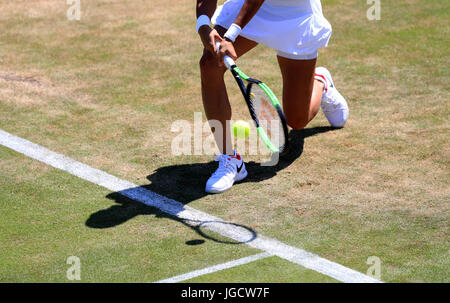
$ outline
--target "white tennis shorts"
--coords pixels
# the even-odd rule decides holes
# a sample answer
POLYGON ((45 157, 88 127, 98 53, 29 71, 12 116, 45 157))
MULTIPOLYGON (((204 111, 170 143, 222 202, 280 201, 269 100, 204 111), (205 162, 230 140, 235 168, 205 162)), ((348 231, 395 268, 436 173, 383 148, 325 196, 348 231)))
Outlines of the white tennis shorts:
MULTIPOLYGON (((330 24, 323 15, 320 0, 266 0, 252 19, 241 31, 240 35, 248 39, 267 46, 276 50, 278 55, 287 58, 299 60, 304 60, 317 58, 319 48, 327 46, 332 33, 332 29, 330 24)), ((217 8, 212 19, 213 24, 228 28, 235 20, 245 0, 229 0, 217 8)))

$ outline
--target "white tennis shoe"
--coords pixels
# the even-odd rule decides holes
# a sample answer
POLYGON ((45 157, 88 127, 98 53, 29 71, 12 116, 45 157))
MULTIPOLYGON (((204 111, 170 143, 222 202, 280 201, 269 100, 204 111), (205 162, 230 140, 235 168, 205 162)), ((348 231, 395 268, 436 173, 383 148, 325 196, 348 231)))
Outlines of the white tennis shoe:
POLYGON ((318 67, 315 71, 315 78, 323 83, 324 83, 324 90, 321 101, 321 108, 332 127, 343 127, 348 119, 349 113, 349 109, 347 103, 345 99, 338 91, 335 87, 330 72, 326 68, 322 67, 318 67))
POLYGON ((247 173, 244 162, 241 156, 235 151, 233 156, 227 155, 219 155, 214 158, 214 160, 219 162, 219 166, 217 169, 208 180, 206 184, 205 191, 208 193, 220 193, 230 189, 235 182, 243 180, 247 175, 247 173))

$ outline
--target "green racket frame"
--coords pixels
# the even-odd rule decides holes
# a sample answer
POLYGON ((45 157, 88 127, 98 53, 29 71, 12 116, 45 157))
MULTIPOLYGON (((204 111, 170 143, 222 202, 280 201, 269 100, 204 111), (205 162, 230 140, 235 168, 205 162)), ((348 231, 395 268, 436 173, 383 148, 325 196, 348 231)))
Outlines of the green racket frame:
POLYGON ((283 112, 280 104, 277 98, 270 88, 264 83, 258 80, 252 78, 248 76, 238 68, 235 64, 228 66, 230 64, 226 64, 229 69, 234 77, 243 95, 249 110, 250 114, 252 118, 255 123, 257 131, 260 137, 272 153, 281 153, 287 149, 289 141, 288 138, 288 129, 286 119, 283 112), (267 135, 263 128, 260 125, 260 123, 252 104, 251 97, 251 85, 257 85, 265 92, 272 104, 276 110, 280 119, 283 129, 284 140, 285 144, 282 146, 275 146, 267 135), (242 80, 248 81, 247 87, 242 80))

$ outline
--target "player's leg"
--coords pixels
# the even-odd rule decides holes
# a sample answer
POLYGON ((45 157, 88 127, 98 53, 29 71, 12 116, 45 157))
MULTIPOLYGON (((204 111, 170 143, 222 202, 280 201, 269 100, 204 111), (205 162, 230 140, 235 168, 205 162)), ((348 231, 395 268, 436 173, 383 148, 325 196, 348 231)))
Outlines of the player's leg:
POLYGON ((343 127, 347 120, 349 112, 347 103, 343 96, 339 93, 335 87, 329 71, 324 67, 315 68, 316 64, 316 59, 299 60, 278 56, 278 60, 283 79, 283 107, 288 125, 295 129, 302 129, 313 119, 321 108, 332 127, 343 127))
MULTIPOLYGON (((231 109, 224 81, 225 66, 220 67, 216 58, 213 54, 208 51, 204 50, 202 58, 200 60, 201 82, 202 95, 203 103, 207 119, 220 121, 222 125, 222 132, 214 132, 216 142, 221 153, 231 155, 233 152, 233 148, 231 138, 229 122, 231 119, 231 109)), ((237 56, 241 56, 256 46, 256 42, 247 39, 239 36, 234 43, 237 56)), ((225 28, 218 26, 215 28, 222 37, 226 31, 225 28)))
POLYGON ((298 60, 277 56, 280 69, 282 74, 283 86, 283 110, 285 114, 288 125, 294 129, 302 129, 313 119, 319 110, 324 86, 323 83, 314 79, 314 74, 316 63, 316 59, 302 60, 298 60))
MULTIPOLYGON (((209 193, 220 193, 231 188, 234 182, 242 180, 248 175, 242 157, 233 150, 229 121, 231 120, 231 107, 229 102, 224 80, 225 67, 220 67, 215 56, 208 51, 204 51, 200 62, 202 93, 202 97, 205 111, 208 121, 215 120, 220 122, 222 126, 222 132, 212 130, 219 150, 222 154, 214 159, 219 162, 218 168, 206 182, 205 191, 209 193)), ((256 46, 257 43, 239 36, 234 43, 237 56, 241 56, 256 46)), ((227 31, 222 27, 215 27, 221 36, 227 31)))

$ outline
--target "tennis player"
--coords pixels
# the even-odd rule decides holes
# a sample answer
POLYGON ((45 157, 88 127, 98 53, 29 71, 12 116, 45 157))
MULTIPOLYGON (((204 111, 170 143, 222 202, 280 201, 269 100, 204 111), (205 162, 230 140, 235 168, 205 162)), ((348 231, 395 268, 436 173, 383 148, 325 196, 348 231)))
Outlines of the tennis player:
POLYGON ((332 32, 331 26, 323 15, 320 0, 229 0, 217 8, 217 0, 197 0, 197 31, 204 46, 203 56, 200 61, 202 97, 207 120, 219 120, 223 124, 222 132, 213 130, 216 142, 221 154, 214 159, 219 162, 219 167, 207 181, 205 190, 209 193, 219 193, 230 189, 235 182, 242 180, 248 175, 242 157, 233 149, 230 131, 231 109, 224 81, 224 75, 226 68, 223 63, 224 56, 228 55, 235 60, 252 49, 260 43, 275 50, 283 81, 283 109, 289 127, 298 130, 304 128, 316 115, 321 107, 332 127, 343 127, 347 120, 349 111, 345 100, 335 87, 330 72, 324 67, 315 67, 319 48, 327 46, 332 32), (220 41, 220 51, 217 55, 215 44, 220 41))

